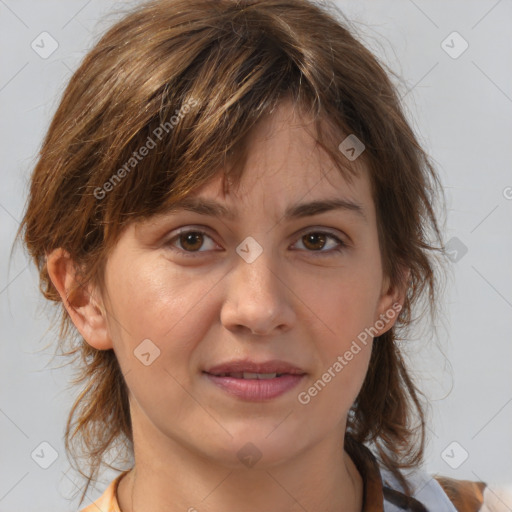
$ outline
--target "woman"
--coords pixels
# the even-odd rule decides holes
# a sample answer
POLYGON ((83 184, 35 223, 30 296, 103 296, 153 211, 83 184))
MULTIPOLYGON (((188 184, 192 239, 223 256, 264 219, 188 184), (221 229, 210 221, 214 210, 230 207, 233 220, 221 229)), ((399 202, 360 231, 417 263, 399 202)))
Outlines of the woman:
POLYGON ((71 79, 49 129, 32 180, 29 203, 22 225, 24 240, 39 269, 43 294, 62 306, 61 343, 72 342, 66 353, 80 355, 83 390, 70 412, 66 433, 66 449, 88 461, 87 483, 80 502, 112 447, 117 447, 133 467, 120 473, 98 501, 83 509, 130 512, 170 510, 320 511, 479 510, 486 484, 431 477, 421 470, 425 440, 425 404, 401 357, 399 344, 413 323, 413 308, 427 292, 432 315, 437 305, 436 255, 444 248, 433 206, 440 180, 403 115, 397 94, 381 64, 326 7, 303 0, 258 1, 161 0, 140 6, 110 29, 92 50, 71 79))

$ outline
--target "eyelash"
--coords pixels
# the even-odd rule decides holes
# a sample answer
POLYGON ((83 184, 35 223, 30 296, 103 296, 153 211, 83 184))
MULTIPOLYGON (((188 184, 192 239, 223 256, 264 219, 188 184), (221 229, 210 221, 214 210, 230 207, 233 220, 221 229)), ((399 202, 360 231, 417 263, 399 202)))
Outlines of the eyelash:
MULTIPOLYGON (((339 245, 335 248, 327 251, 321 250, 316 251, 310 250, 305 251, 314 254, 314 257, 321 257, 330 256, 341 252, 349 246, 335 235, 329 232, 310 230, 312 231, 305 232, 301 234, 298 240, 309 234, 320 234, 325 235, 329 238, 334 239, 339 245)), ((170 247, 172 251, 179 252, 182 256, 194 258, 207 251, 188 251, 171 246, 175 240, 179 240, 180 236, 190 233, 194 233, 204 235, 213 240, 211 236, 206 232, 200 229, 187 229, 177 233, 177 234, 167 241, 165 245, 170 247)))

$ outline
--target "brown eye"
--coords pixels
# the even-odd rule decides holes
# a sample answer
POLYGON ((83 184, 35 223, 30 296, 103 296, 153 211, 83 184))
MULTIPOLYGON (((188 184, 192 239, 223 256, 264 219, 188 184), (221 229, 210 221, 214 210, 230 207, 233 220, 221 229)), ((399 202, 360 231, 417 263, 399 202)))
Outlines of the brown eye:
POLYGON ((196 232, 190 231, 185 233, 180 234, 178 238, 183 249, 192 251, 196 251, 202 246, 203 242, 203 234, 200 232, 196 232))
POLYGON ((318 250, 322 249, 325 245, 327 237, 322 233, 311 233, 303 236, 302 238, 306 247, 312 250, 318 250))
POLYGON ((172 237, 166 244, 173 250, 184 256, 195 256, 205 252, 209 250, 214 249, 216 245, 212 238, 204 232, 200 230, 185 230, 172 237), (210 247, 206 242, 210 239, 210 247), (202 247, 203 249, 206 244, 205 250, 200 250, 202 247))
POLYGON ((307 252, 318 253, 314 256, 329 256, 342 251, 347 245, 335 235, 327 232, 319 232, 311 231, 301 236, 300 240, 306 249, 307 252), (329 244, 329 240, 334 241, 334 243, 329 244), (325 246, 329 249, 324 250, 325 246))
MULTIPOLYGON (((184 256, 189 256, 193 257, 209 250, 215 250, 216 245, 212 238, 202 230, 189 230, 180 232, 166 243, 173 250, 184 256), (210 247, 203 248, 207 243, 210 239, 210 247)), ((331 256, 342 251, 348 246, 333 233, 317 231, 311 231, 301 236, 298 243, 301 242, 304 247, 306 252, 312 253, 316 256, 331 256)))

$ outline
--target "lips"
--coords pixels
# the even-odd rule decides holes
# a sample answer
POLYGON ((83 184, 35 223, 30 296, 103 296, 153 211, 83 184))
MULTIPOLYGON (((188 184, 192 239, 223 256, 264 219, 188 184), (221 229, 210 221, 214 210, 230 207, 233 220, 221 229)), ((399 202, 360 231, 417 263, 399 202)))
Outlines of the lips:
POLYGON ((219 374, 211 374, 220 377, 229 377, 241 379, 257 379, 261 380, 270 379, 278 377, 285 375, 284 373, 265 373, 243 372, 224 372, 219 374))
POLYGON ((277 360, 273 360, 259 363, 248 360, 237 360, 217 365, 205 370, 205 373, 216 376, 227 377, 250 379, 268 379, 278 377, 285 375, 302 375, 307 373, 300 368, 287 362, 277 360))
POLYGON ((278 397, 290 391, 295 387, 305 378, 306 372, 300 368, 287 362, 276 360, 259 363, 247 360, 238 360, 214 366, 203 372, 208 381, 224 392, 239 399, 246 401, 267 401, 278 397))

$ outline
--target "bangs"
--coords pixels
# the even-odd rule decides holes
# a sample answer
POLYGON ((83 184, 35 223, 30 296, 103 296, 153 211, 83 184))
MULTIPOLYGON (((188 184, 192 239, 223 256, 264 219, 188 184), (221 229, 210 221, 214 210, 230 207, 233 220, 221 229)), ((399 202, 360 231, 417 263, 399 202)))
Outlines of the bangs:
MULTIPOLYGON (((109 149, 91 164, 97 169, 87 186, 88 192, 97 198, 94 217, 102 220, 105 238, 114 243, 126 223, 163 212, 222 172, 225 191, 228 185, 238 186, 243 174, 252 129, 261 121, 272 114, 282 100, 290 99, 303 118, 314 123, 315 131, 312 135, 317 143, 328 155, 347 181, 356 173, 355 167, 337 148, 343 137, 354 131, 340 114, 331 108, 340 92, 333 84, 331 89, 320 92, 315 83, 305 79, 305 56, 297 53, 292 44, 279 46, 268 27, 258 27, 264 22, 247 10, 236 16, 239 26, 224 27, 218 22, 215 27, 203 27, 201 37, 180 35, 180 52, 173 51, 168 26, 163 35, 157 29, 151 50, 161 56, 130 54, 130 65, 118 57, 113 71, 118 83, 127 84, 101 109, 102 127, 94 127, 102 139, 101 146, 109 149), (162 44, 156 44, 161 36, 162 44)), ((347 113, 356 112, 347 95, 344 108, 347 113)), ((76 162, 85 162, 81 155, 76 162)))

